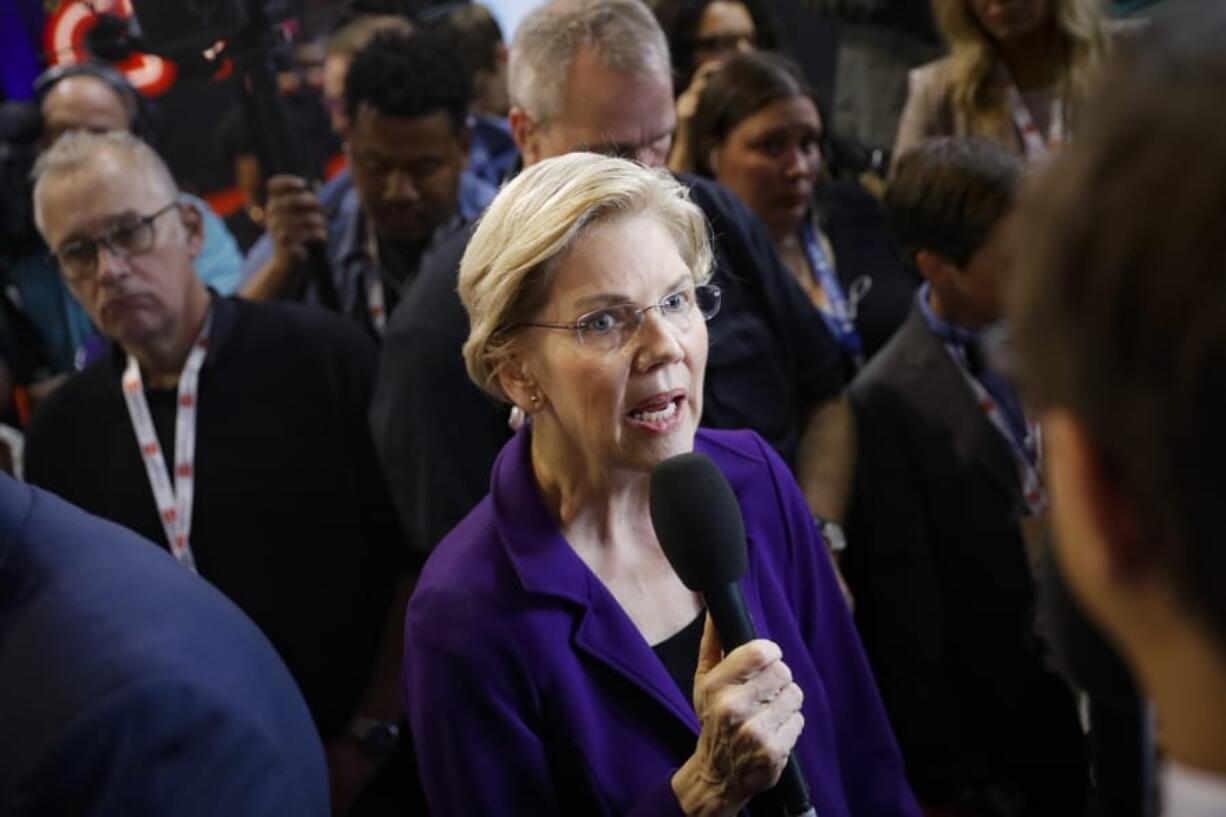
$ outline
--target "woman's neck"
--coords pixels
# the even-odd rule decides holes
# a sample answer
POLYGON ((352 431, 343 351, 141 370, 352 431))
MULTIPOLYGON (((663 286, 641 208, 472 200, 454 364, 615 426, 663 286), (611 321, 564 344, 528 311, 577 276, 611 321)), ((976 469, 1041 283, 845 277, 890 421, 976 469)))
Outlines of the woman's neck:
POLYGON ((1025 35, 995 42, 997 54, 1008 70, 1014 82, 1023 91, 1047 88, 1057 83, 1059 79, 1058 56, 1059 40, 1052 26, 1042 26, 1025 35))
POLYGON ((598 544, 612 544, 649 522, 649 474, 625 471, 612 472, 582 454, 550 420, 534 423, 531 454, 532 467, 546 505, 568 537, 598 544))

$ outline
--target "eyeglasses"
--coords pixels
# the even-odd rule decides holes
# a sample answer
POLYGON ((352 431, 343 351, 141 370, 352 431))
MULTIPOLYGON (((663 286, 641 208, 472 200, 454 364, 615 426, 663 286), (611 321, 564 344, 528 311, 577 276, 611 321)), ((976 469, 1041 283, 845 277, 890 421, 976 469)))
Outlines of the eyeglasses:
POLYGON ((70 240, 59 247, 54 253, 63 274, 73 283, 81 283, 92 279, 96 275, 100 246, 104 246, 114 255, 126 259, 146 253, 152 249, 155 238, 154 222, 161 216, 177 206, 178 202, 173 201, 154 213, 122 221, 102 231, 93 237, 70 240))
POLYGON ((709 320, 718 313, 721 302, 721 291, 717 285, 705 284, 675 291, 664 297, 659 303, 640 308, 633 304, 617 304, 586 313, 570 324, 523 322, 507 327, 508 331, 520 326, 574 331, 580 343, 606 351, 616 351, 630 341, 644 322, 647 311, 657 308, 664 319, 681 331, 690 329, 690 320, 696 307, 704 320, 709 320))

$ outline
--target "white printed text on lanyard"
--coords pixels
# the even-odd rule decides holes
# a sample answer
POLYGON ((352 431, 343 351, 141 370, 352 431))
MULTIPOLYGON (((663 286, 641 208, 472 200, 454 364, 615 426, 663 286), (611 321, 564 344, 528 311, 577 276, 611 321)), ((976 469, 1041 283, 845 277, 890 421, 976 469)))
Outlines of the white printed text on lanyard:
POLYGON ((1022 139, 1028 161, 1035 162, 1046 160, 1059 150, 1066 138, 1065 129, 1063 94, 1057 94, 1052 98, 1048 131, 1046 135, 1041 132, 1016 83, 1005 71, 1005 91, 1012 122, 1022 139))
POLYGON ((199 335, 193 345, 180 375, 176 405, 175 456, 172 487, 170 476, 145 394, 139 364, 134 356, 129 355, 122 381, 123 394, 159 514, 171 552, 180 563, 195 572, 196 566, 190 543, 191 524, 194 493, 196 434, 199 377, 207 352, 212 316, 210 312, 199 335))

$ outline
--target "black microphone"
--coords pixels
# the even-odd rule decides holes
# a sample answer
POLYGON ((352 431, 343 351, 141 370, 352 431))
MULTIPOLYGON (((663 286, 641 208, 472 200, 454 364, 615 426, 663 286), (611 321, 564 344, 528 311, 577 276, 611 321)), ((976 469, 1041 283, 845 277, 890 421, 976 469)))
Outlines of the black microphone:
MULTIPOLYGON (((725 477, 710 459, 700 453, 686 453, 666 459, 653 469, 650 484, 650 511, 653 526, 660 544, 673 569, 686 587, 702 595, 724 649, 728 652, 757 637, 738 583, 745 571, 747 562, 744 526, 738 503, 725 477)), ((804 817, 815 815, 802 772, 792 754, 772 792, 788 817, 804 817)))

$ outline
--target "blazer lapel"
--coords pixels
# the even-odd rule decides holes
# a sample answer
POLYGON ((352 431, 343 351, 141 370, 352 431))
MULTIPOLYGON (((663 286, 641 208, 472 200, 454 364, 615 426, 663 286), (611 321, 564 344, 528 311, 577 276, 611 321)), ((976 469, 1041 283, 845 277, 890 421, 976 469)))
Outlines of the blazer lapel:
POLYGON ((1005 440, 978 405, 961 372, 929 328, 917 308, 913 308, 900 333, 904 333, 908 352, 907 384, 909 397, 925 416, 948 431, 961 458, 981 467, 1010 495, 1018 499, 1021 491, 1016 464, 1005 440))
POLYGON ((697 735, 699 724, 693 708, 615 598, 575 553, 542 503, 529 463, 530 429, 524 428, 506 446, 495 463, 492 490, 496 522, 510 558, 526 590, 564 600, 574 609, 577 622, 573 644, 579 653, 616 674, 628 684, 658 703, 681 727, 697 735))
POLYGON ((691 702, 685 700, 680 689, 620 606, 594 574, 591 578, 591 605, 583 613, 575 639, 575 646, 590 659, 619 675, 629 684, 657 702, 685 728, 696 735, 699 730, 699 723, 691 702))

